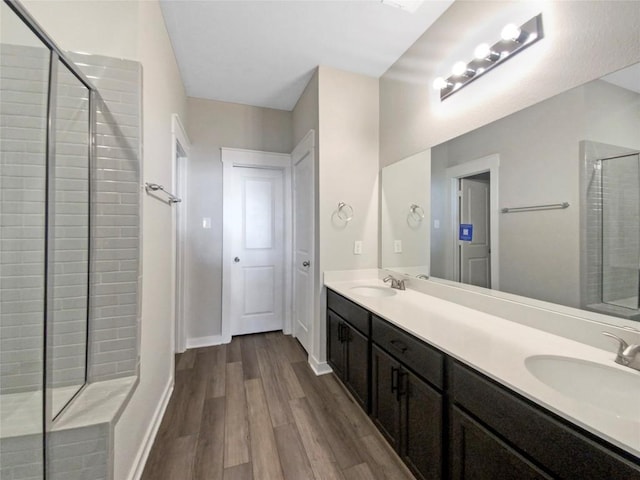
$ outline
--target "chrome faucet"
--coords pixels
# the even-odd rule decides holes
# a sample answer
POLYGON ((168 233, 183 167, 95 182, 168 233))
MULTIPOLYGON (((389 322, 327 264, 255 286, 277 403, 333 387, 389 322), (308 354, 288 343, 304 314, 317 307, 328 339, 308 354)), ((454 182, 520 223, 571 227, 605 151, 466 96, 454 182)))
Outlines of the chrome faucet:
POLYGON ((615 362, 621 365, 640 371, 640 345, 634 344, 629 346, 626 341, 608 332, 600 332, 606 336, 612 338, 619 342, 619 346, 615 362))
POLYGON ((388 277, 383 278, 383 282, 388 283, 390 280, 391 284, 391 288, 396 289, 403 290, 407 289, 405 287, 405 280, 403 279, 397 279, 391 275, 386 276, 388 277))

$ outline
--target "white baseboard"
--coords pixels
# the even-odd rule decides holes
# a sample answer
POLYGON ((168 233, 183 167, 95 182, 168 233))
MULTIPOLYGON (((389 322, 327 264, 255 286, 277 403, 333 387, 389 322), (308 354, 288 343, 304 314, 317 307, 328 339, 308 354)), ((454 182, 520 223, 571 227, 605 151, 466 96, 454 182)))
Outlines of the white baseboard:
POLYGON ((213 335, 215 336, 197 337, 187 338, 187 349, 205 347, 219 345, 226 343, 221 335, 213 335))
POLYGON ((308 362, 314 373, 318 376, 330 373, 334 370, 329 366, 327 362, 320 362, 311 355, 309 354, 308 358, 308 362))
POLYGON ((157 407, 142 444, 135 458, 134 465, 129 476, 129 480, 140 480, 142 476, 148 457, 159 429, 161 422, 166 410, 174 388, 174 379, 172 375, 165 388, 160 402, 157 407))

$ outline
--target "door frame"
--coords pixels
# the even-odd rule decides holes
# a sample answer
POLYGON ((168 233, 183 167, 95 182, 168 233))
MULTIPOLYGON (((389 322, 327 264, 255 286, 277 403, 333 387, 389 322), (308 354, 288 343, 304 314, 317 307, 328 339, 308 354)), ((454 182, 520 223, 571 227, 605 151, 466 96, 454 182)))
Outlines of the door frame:
POLYGON ((185 307, 186 303, 187 282, 189 277, 186 270, 188 262, 186 261, 188 252, 186 239, 187 223, 187 165, 190 147, 190 141, 178 114, 172 114, 172 132, 171 136, 172 146, 172 183, 171 192, 180 197, 182 202, 173 205, 172 212, 172 242, 171 257, 172 265, 171 269, 172 289, 171 311, 175 317, 172 323, 172 344, 176 353, 185 352, 187 344, 185 307), (184 157, 178 157, 178 143, 184 153, 184 157), (177 208, 181 209, 182 215, 177 216, 177 208), (178 266, 178 261, 181 257, 182 261, 178 266))
MULTIPOLYGON (((311 289, 309 293, 310 302, 309 309, 309 321, 307 343, 306 348, 310 359, 315 336, 316 324, 315 320, 316 304, 316 276, 317 272, 316 267, 316 255, 315 194, 315 130, 311 129, 296 146, 291 154, 291 169, 293 178, 294 164, 294 159, 299 158, 301 162, 307 155, 311 157, 312 204, 314 211, 311 226, 310 264, 309 273, 311 280, 311 289)), ((292 251, 291 255, 292 305, 291 303, 292 316, 295 311, 295 301, 294 294, 296 293, 294 283, 296 267, 293 262, 295 258, 296 245, 293 244, 293 234, 295 230, 295 223, 297 216, 293 202, 293 190, 294 186, 292 182, 291 188, 292 200, 292 251)), ((295 337, 295 328, 292 321, 291 333, 295 337)))
POLYGON ((233 167, 242 167, 272 169, 282 170, 284 175, 284 247, 284 280, 283 330, 284 334, 290 334, 292 329, 292 230, 292 178, 291 155, 286 154, 253 150, 229 148, 221 147, 221 159, 223 166, 223 234, 222 257, 222 307, 221 330, 222 343, 229 343, 231 339, 230 301, 232 261, 231 254, 232 249, 231 226, 231 205, 230 201, 233 167))
POLYGON ((458 231, 457 227, 458 215, 457 211, 458 197, 458 179, 488 172, 490 173, 490 243, 491 255, 490 259, 491 277, 491 289, 499 289, 499 185, 499 167, 500 161, 499 154, 493 154, 488 156, 466 162, 446 169, 446 182, 449 187, 450 195, 449 207, 450 211, 450 231, 451 239, 448 243, 448 259, 447 263, 452 269, 449 276, 453 279, 453 275, 457 270, 459 260, 456 252, 458 231))

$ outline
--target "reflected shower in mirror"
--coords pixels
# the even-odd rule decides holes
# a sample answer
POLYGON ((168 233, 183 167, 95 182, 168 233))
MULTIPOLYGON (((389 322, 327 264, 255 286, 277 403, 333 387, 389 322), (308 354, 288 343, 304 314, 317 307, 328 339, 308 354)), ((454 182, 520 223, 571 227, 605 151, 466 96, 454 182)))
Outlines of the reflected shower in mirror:
POLYGON ((83 386, 86 380, 89 266, 89 137, 89 89, 59 60, 57 70, 57 88, 55 94, 55 159, 50 182, 49 225, 50 244, 49 253, 50 272, 48 285, 49 301, 49 313, 47 325, 48 348, 47 353, 47 385, 51 395, 51 412, 53 419, 83 386))
MULTIPOLYGON (((411 173, 395 174, 396 184, 417 189, 415 195, 430 190, 430 241, 422 244, 430 250, 429 276, 452 282, 461 282, 561 305, 580 308, 633 320, 640 319, 637 300, 640 271, 640 208, 637 154, 640 148, 640 67, 636 65, 573 89, 444 143, 431 149, 430 180, 424 175, 421 187, 411 173)), ((381 267, 394 269, 393 244, 383 240, 396 237, 397 222, 385 221, 383 206, 381 267)), ((404 258, 401 266, 424 266, 424 261, 419 256, 414 259, 404 258)), ((386 168, 382 172, 382 196, 388 192, 386 168)), ((402 161, 390 166, 398 170, 404 169, 402 161)))

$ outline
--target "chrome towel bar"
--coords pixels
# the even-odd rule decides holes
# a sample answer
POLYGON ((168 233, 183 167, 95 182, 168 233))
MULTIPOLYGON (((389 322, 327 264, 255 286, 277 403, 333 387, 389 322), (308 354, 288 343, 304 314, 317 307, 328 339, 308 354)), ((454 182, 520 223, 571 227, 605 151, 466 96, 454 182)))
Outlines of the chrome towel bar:
POLYGON ((160 191, 169 197, 167 201, 169 204, 178 203, 182 201, 182 199, 176 196, 169 192, 161 185, 153 183, 145 182, 145 190, 147 193, 160 191))
POLYGON ((569 202, 561 202, 563 203, 551 204, 539 205, 518 207, 502 208, 501 211, 503 213, 510 213, 530 211, 546 210, 559 209, 565 209, 570 206, 569 202))

